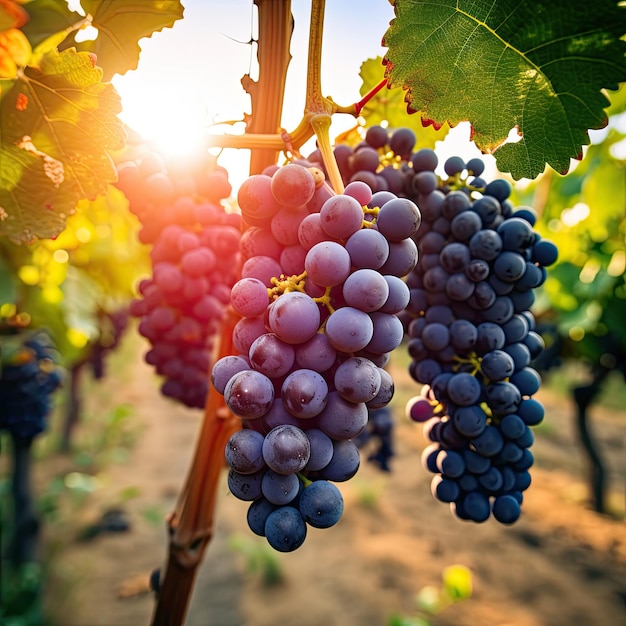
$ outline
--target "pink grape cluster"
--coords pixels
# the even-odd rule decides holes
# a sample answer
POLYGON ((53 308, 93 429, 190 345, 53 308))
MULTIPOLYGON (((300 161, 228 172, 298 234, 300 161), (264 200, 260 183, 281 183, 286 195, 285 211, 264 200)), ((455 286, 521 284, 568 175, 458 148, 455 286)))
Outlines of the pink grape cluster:
POLYGON ((368 410, 387 406, 394 393, 393 379, 384 368, 391 353, 403 340, 403 326, 397 316, 409 303, 409 290, 402 278, 411 272, 417 263, 417 249, 412 237, 420 226, 421 215, 415 203, 386 192, 374 195, 366 184, 359 181, 349 184, 341 195, 332 192, 317 169, 294 163, 248 178, 239 190, 238 200, 244 221, 252 226, 242 235, 242 278, 232 287, 230 305, 242 316, 233 331, 233 343, 237 353, 215 362, 211 380, 231 411, 242 419, 243 429, 233 435, 226 448, 231 493, 250 504, 248 515, 249 527, 278 550, 291 551, 303 544, 307 525, 326 528, 339 521, 344 503, 334 483, 348 480, 357 472, 361 458, 354 440, 367 426, 368 410))
POLYGON ((145 355, 146 362, 155 367, 157 374, 164 377, 160 392, 192 408, 202 408, 205 404, 214 338, 219 331, 230 296, 230 289, 238 277, 241 216, 227 212, 218 201, 232 192, 224 169, 210 171, 202 178, 181 178, 169 174, 159 158, 153 157, 139 163, 129 162, 120 167, 118 185, 128 197, 131 211, 137 215, 142 224, 140 240, 153 245, 150 254, 154 274, 139 283, 139 297, 131 303, 131 314, 140 319, 139 331, 152 345, 145 355))

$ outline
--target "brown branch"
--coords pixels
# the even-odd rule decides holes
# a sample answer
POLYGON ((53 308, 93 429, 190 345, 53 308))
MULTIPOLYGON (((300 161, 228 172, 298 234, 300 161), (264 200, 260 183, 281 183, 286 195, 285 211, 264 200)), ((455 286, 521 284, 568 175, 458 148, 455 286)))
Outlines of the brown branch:
MULTIPOLYGON (((175 510, 168 519, 168 531, 170 539, 167 563, 158 594, 152 626, 180 626, 184 622, 198 567, 213 536, 218 485, 224 464, 224 448, 232 433, 241 428, 241 422, 227 410, 222 396, 211 386, 209 391, 204 418, 187 478, 178 499, 175 510)), ((232 332, 238 316, 231 309, 222 329, 222 338, 219 357, 232 354, 232 332)))
MULTIPOLYGON (((258 8, 259 31, 257 56, 259 63, 259 80, 254 82, 248 74, 242 80, 242 85, 251 98, 251 115, 246 118, 246 131, 252 134, 267 134, 280 135, 282 113, 287 71, 291 58, 289 47, 293 30, 293 20, 291 12, 291 2, 287 0, 253 0, 258 8)), ((250 174, 259 173, 269 165, 276 163, 279 151, 284 148, 284 142, 280 141, 267 146, 255 145, 252 150, 250 165, 250 174)))

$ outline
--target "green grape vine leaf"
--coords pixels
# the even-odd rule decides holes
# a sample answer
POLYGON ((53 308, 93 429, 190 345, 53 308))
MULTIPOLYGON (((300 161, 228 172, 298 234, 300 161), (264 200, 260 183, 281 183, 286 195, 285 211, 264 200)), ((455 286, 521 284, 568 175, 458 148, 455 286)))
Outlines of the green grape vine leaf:
MULTIPOLYGON (((435 148, 436 141, 443 141, 449 129, 449 125, 445 124, 439 129, 430 124, 424 124, 408 113, 404 99, 404 93, 400 88, 396 89, 384 89, 378 92, 365 106, 360 112, 360 116, 364 118, 367 126, 378 125, 386 122, 391 129, 407 127, 412 129, 416 134, 417 139, 416 148, 435 148)), ((360 91, 362 97, 382 81, 384 70, 381 57, 367 59, 360 67, 360 76, 363 82, 360 91)))
POLYGON ((67 2, 58 2, 58 0, 31 0, 26 6, 28 13, 28 21, 22 28, 22 30, 34 48, 45 40, 54 35, 65 31, 69 31, 80 18, 76 13, 70 10, 67 2))
POLYGON ((92 52, 97 55, 98 63, 104 70, 104 80, 110 80, 114 74, 121 74, 137 68, 141 51, 139 40, 165 28, 171 27, 175 22, 183 17, 184 8, 179 0, 82 0, 82 8, 92 19, 90 24, 98 30, 98 37, 94 40, 77 43, 69 39, 63 44, 75 46, 79 50, 92 52))
POLYGON ((478 148, 487 153, 495 152, 499 169, 510 173, 515 179, 537 177, 545 168, 546 163, 560 173, 568 172, 571 159, 581 159, 582 145, 589 144, 588 129, 603 128, 607 123, 606 107, 609 103, 603 89, 616 90, 620 82, 626 81, 625 42, 620 39, 626 31, 626 11, 613 0, 598 0, 594 2, 572 2, 568 0, 439 0, 435 3, 418 0, 394 0, 395 15, 382 41, 388 49, 384 59, 389 88, 403 87, 409 111, 420 111, 422 118, 440 125, 446 121, 453 125, 468 119, 473 126, 473 138, 478 148), (506 142, 509 132, 516 127, 521 138, 518 142, 506 142))
POLYGON ((51 51, 43 56, 38 67, 28 67, 22 71, 0 103, 0 233, 18 242, 27 242, 37 238, 54 238, 64 227, 66 217, 74 211, 76 203, 83 198, 94 198, 105 193, 109 183, 117 179, 116 169, 109 153, 124 146, 126 134, 117 114, 121 112, 121 101, 112 84, 102 82, 102 70, 95 66, 89 54, 69 49, 61 52, 51 51))

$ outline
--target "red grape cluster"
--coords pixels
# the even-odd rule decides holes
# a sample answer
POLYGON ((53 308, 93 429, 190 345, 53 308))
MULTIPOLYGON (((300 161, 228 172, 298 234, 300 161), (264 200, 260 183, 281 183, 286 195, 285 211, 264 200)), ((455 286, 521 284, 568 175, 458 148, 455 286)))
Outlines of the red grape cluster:
POLYGON ((164 395, 180 401, 188 407, 201 408, 205 405, 214 336, 219 332, 225 309, 230 299, 230 288, 239 276, 239 248, 241 217, 235 213, 228 213, 219 201, 230 196, 231 188, 225 170, 216 168, 201 175, 170 175, 158 157, 152 155, 140 162, 128 162, 120 166, 118 184, 129 200, 130 209, 139 219, 142 225, 139 237, 145 243, 153 245, 150 253, 154 274, 139 284, 140 297, 131 304, 131 314, 140 319, 139 332, 152 344, 144 358, 165 379, 160 389, 164 395))
POLYGON ((233 330, 233 344, 237 353, 220 359, 213 367, 211 380, 231 411, 242 419, 243 429, 233 435, 226 448, 231 493, 251 503, 248 515, 249 527, 280 551, 294 550, 304 542, 307 525, 325 529, 338 521, 344 508, 341 493, 332 483, 348 480, 356 473, 361 459, 355 440, 368 425, 368 410, 386 406, 393 396, 393 381, 385 369, 390 354, 403 340, 403 326, 397 316, 408 304, 409 292, 402 278, 414 268, 418 251, 411 237, 420 225, 420 213, 413 202, 387 194, 376 197, 365 183, 356 181, 348 185, 343 194, 333 194, 318 170, 294 163, 246 179, 237 197, 244 221, 252 226, 242 237, 243 275, 231 290, 231 305, 242 317, 233 330))

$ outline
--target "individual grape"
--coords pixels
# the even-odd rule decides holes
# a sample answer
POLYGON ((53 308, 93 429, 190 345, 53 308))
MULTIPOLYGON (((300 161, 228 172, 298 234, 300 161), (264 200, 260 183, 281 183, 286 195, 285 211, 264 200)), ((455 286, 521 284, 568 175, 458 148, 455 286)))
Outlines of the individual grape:
POLYGON ((503 179, 497 179, 488 183, 484 190, 484 194, 488 196, 492 196, 498 200, 498 201, 502 202, 508 198, 511 192, 512 188, 511 184, 507 181, 503 179))
MULTIPOLYGON (((328 394, 328 401, 324 410, 316 417, 316 426, 335 441, 344 441, 352 439, 356 437, 364 431, 367 425, 368 415, 367 408, 363 402, 355 403, 345 400, 337 391, 333 391, 328 394)), ((331 480, 336 480, 330 476, 324 476, 331 480)))
POLYGON ((406 283, 399 277, 391 275, 384 275, 384 278, 387 283, 389 291, 389 295, 383 305, 379 308, 379 312, 391 314, 398 314, 404 311, 407 307, 410 301, 410 292, 406 283))
POLYGON ((234 433, 226 444, 225 455, 226 461, 232 469, 241 474, 251 474, 259 471, 265 467, 265 464, 262 453, 262 447, 264 438, 260 433, 247 429, 243 429, 234 433))
POLYGON ((351 264, 355 269, 372 269, 376 270, 381 268, 389 256, 389 244, 387 240, 381 233, 376 230, 366 228, 357 231, 349 237, 345 244, 345 248, 349 253, 351 264))
POLYGON ((270 513, 266 519, 264 531, 268 542, 276 551, 287 552, 295 550, 303 544, 307 534, 306 525, 299 510, 289 506, 283 506, 270 513))
POLYGON ((391 242, 389 245, 389 255, 387 259, 380 269, 381 273, 402 277, 407 275, 414 269, 417 264, 418 256, 417 246, 412 239, 408 238, 398 242, 391 242))
POLYGON ((363 222, 363 210, 361 205, 355 198, 345 195, 337 195, 328 199, 320 209, 320 219, 321 225, 324 230, 331 238, 338 239, 347 239, 359 230, 360 230, 363 222))
POLYGON ((504 524, 512 524, 518 519, 521 513, 521 508, 517 499, 511 495, 505 494, 495 498, 492 507, 494 517, 500 522, 504 524))
POLYGON ((314 417, 325 409, 328 398, 328 386, 322 375, 315 371, 306 369, 297 369, 289 374, 283 382, 281 390, 281 398, 286 409, 296 417, 304 419, 314 417))
POLYGON ((344 508, 343 498, 338 488, 332 483, 325 480, 320 480, 312 483, 303 490, 299 503, 299 509, 302 516, 307 523, 316 528, 328 528, 336 524, 342 516, 344 508))
POLYGON ((309 214, 305 206, 295 208, 281 208, 272 218, 270 222, 270 229, 273 236, 282 246, 292 246, 299 243, 299 227, 301 223, 309 214))
POLYGON ((355 150, 349 160, 351 171, 357 173, 361 171, 374 173, 377 169, 379 164, 379 156, 378 151, 369 146, 365 145, 355 150))
POLYGON ((388 135, 388 131, 383 127, 379 125, 375 125, 369 127, 366 132, 365 136, 365 140, 371 147, 376 148, 382 148, 387 144, 389 136, 388 135))
POLYGON ((305 342, 295 345, 295 361, 300 368, 313 370, 320 373, 325 372, 334 364, 337 356, 336 350, 330 343, 325 333, 316 333, 312 338, 305 342))
POLYGON ((416 135, 411 129, 402 127, 394 130, 388 142, 390 149, 397 155, 406 160, 409 158, 415 145, 416 139, 416 135))
POLYGON ((503 380, 511 376, 515 370, 515 365, 511 356, 502 350, 493 350, 485 354, 481 361, 481 372, 485 375, 487 379, 494 382, 503 380))
POLYGON ((440 351, 448 345, 450 340, 450 335, 448 327, 443 324, 437 322, 433 322, 426 325, 423 330, 421 336, 423 342, 426 348, 434 352, 440 351))
POLYGON ((488 229, 482 229, 473 235, 469 242, 469 247, 471 252, 474 257, 488 261, 493 261, 501 252, 503 244, 499 234, 495 231, 488 229))
POLYGON ((480 217, 475 213, 471 211, 463 211, 454 217, 451 221, 450 226, 451 234, 460 242, 468 242, 481 229, 482 223, 480 217))
POLYGON ((438 164, 438 158, 434 150, 427 148, 423 148, 412 154, 410 161, 415 172, 424 171, 429 171, 434 172, 438 164))
MULTIPOLYGON (((305 217, 300 223, 298 227, 298 242, 307 251, 311 249, 315 244, 327 241, 329 237, 322 227, 319 213, 311 213, 305 217)), ((279 258, 282 251, 282 246, 279 252, 279 258)))
POLYGON ((492 457, 498 454, 501 450, 504 444, 502 436, 499 429, 496 426, 488 425, 487 426, 480 435, 472 439, 472 447, 479 455, 487 457, 492 457))
POLYGON ((519 389, 522 396, 533 396, 539 390, 541 383, 541 378, 537 371, 529 367, 524 367, 513 374, 510 378, 510 382, 516 386, 519 389))
POLYGON ((374 330, 372 319, 368 314, 352 307, 346 306, 337 310, 329 316, 326 322, 325 332, 332 346, 337 350, 350 353, 364 349, 368 344, 372 338, 374 330))
POLYGON ((558 255, 558 249, 556 245, 550 241, 543 239, 538 241, 532 246, 531 253, 531 260, 543 267, 550 266, 556 262, 558 255))
POLYGON ((414 235, 417 231, 421 222, 421 215, 419 210, 413 202, 404 198, 395 198, 385 203, 380 209, 376 220, 376 224, 379 232, 390 242, 399 242, 414 235))
POLYGON ((471 210, 477 213, 480 217, 483 226, 487 227, 492 226, 497 218, 497 216, 501 214, 501 208, 499 202, 493 197, 485 195, 477 200, 472 204, 471 210))
POLYGON ((253 501, 262 497, 262 493, 261 486, 263 478, 266 472, 265 468, 251 474, 242 474, 237 472, 231 468, 228 473, 227 482, 230 492, 239 499, 245 501, 253 501))
POLYGON ((323 468, 331 461, 333 454, 333 441, 328 435, 318 428, 315 428, 304 431, 310 443, 310 454, 309 459, 303 470, 306 471, 315 471, 323 468))
POLYGON ((246 260, 243 265, 241 271, 242 278, 254 278, 259 280, 267 287, 272 287, 272 278, 279 276, 282 272, 282 268, 277 260, 271 257, 263 256, 253 256, 246 260))
POLYGON ((358 269, 350 274, 343 283, 342 292, 346 304, 365 312, 372 312, 381 308, 385 303, 389 295, 389 287, 387 282, 383 276, 378 272, 372 269, 358 269))
POLYGON ((258 174, 250 177, 243 182, 239 189, 237 196, 237 202, 239 207, 246 222, 251 225, 261 225, 268 224, 275 213, 280 209, 280 205, 275 199, 271 191, 271 178, 264 174, 258 174))
POLYGON ((425 422, 433 417, 434 413, 434 408, 432 402, 426 398, 418 396, 409 401, 406 407, 407 414, 410 419, 416 422, 425 422))
POLYGON ((333 441, 333 456, 328 465, 318 472, 319 478, 329 480, 335 482, 343 482, 348 480, 354 476, 358 470, 360 463, 360 455, 357 446, 350 440, 333 441))
POLYGON ((310 454, 310 443, 304 432, 300 429, 292 425, 286 424, 272 429, 265 437, 262 446, 263 457, 269 468, 280 474, 291 474, 301 471, 308 461, 310 454))
POLYGON ((497 233, 500 237, 502 244, 502 249, 521 253, 525 250, 531 247, 534 242, 534 235, 532 227, 527 221, 521 218, 515 216, 501 223, 497 229, 497 233))
POLYGON ((254 340, 250 347, 248 355, 251 366, 256 370, 264 374, 270 378, 279 378, 287 374, 291 369, 295 361, 295 351, 293 346, 281 340, 274 333, 265 333, 254 340))
POLYGON ((279 339, 290 344, 298 344, 306 342, 317 333, 320 323, 320 313, 317 304, 306 294, 296 291, 283 294, 272 303, 269 309, 268 321, 271 329, 279 339))
POLYGON ((456 174, 460 174, 465 168, 465 163, 463 159, 456 156, 452 156, 447 159, 444 163, 444 169, 445 173, 449 176, 453 176, 456 174))
POLYGON ((364 349, 373 355, 385 355, 390 353, 398 347, 401 343, 403 338, 404 330, 402 323, 397 316, 378 311, 370 313, 370 317, 372 324, 372 336, 370 340, 366 345, 364 349))
POLYGON ((255 340, 266 332, 266 328, 263 318, 259 316, 251 318, 245 317, 239 320, 234 327, 232 337, 234 349, 240 354, 247 355, 252 344, 255 340))
POLYGON ((484 170, 484 163, 482 159, 476 157, 471 159, 466 163, 465 168, 467 169, 468 173, 476 177, 481 176, 484 170))
POLYGON ((351 357, 339 365, 335 372, 334 379, 334 385, 336 390, 343 399, 353 403, 366 402, 370 401, 378 394, 381 384, 381 377, 378 368, 368 359, 360 357, 351 357))
POLYGON ((297 496, 300 485, 300 481, 295 473, 287 474, 280 474, 270 469, 265 472, 261 484, 261 490, 264 498, 271 503, 277 505, 284 505, 288 504, 297 496))
POLYGON ((468 373, 460 372, 450 378, 447 385, 446 390, 451 401, 455 404, 459 406, 465 407, 478 404, 482 394, 482 387, 479 381, 472 375, 468 373))
POLYGON ((283 206, 291 208, 297 208, 307 204, 311 199, 315 191, 316 184, 313 176, 307 168, 297 164, 289 164, 284 167, 278 168, 274 175, 272 176, 270 186, 271 192, 276 201, 283 206))
POLYGON ((354 181, 347 185, 344 190, 344 194, 357 200, 361 206, 368 205, 372 198, 372 191, 369 186, 361 181, 354 181))
POLYGON ((234 374, 225 386, 224 395, 226 403, 231 411, 236 415, 245 419, 254 419, 262 416, 268 411, 274 398, 274 386, 268 377, 257 371, 248 369, 234 374))
POLYGON ((248 509, 247 516, 247 522, 250 529, 257 535, 264 537, 265 535, 265 523, 270 513, 276 510, 278 506, 268 501, 264 498, 259 498, 251 503, 248 509))
POLYGON ((346 249, 336 242, 330 241, 326 241, 314 245, 308 252, 305 259, 305 269, 309 278, 318 285, 325 287, 332 287, 340 284, 347 278, 350 273, 351 262, 349 254, 346 249))
POLYGON ((476 491, 467 494, 463 499, 461 505, 463 513, 470 519, 479 523, 486 521, 489 517, 491 511, 488 497, 476 491))
POLYGON ((527 398, 520 401, 516 412, 527 425, 532 426, 539 424, 543 420, 545 412, 542 404, 533 398, 527 398))
POLYGON ((256 278, 243 278, 233 285, 231 292, 230 301, 234 309, 241 315, 247 317, 255 317, 263 314, 269 303, 267 288, 265 284, 260 280, 256 278))

